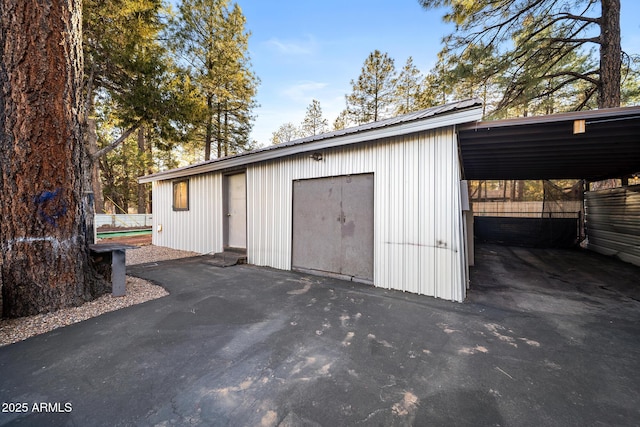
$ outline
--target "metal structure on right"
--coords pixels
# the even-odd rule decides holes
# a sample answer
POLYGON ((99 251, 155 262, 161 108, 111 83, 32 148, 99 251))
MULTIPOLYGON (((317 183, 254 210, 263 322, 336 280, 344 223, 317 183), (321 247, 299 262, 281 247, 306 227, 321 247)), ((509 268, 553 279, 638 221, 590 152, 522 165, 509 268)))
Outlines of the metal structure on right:
POLYGON ((640 266, 640 184, 613 189, 587 192, 585 196, 586 224, 588 237, 587 248, 606 255, 613 255, 625 261, 640 266))

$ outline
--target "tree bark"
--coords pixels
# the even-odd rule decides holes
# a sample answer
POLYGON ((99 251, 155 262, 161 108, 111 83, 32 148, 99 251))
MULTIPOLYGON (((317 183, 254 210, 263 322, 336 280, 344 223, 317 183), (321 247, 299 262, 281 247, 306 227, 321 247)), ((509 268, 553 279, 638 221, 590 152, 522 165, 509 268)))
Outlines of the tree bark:
POLYGON ((213 100, 212 95, 207 95, 207 120, 205 140, 205 161, 210 160, 211 152, 212 139, 213 127, 213 121, 212 117, 213 111, 213 100))
POLYGON ((600 23, 601 32, 600 37, 600 83, 598 97, 598 108, 614 108, 620 106, 621 98, 620 92, 621 70, 621 54, 620 15, 620 0, 602 0, 602 15, 600 23))
POLYGON ((225 104, 224 113, 224 118, 223 135, 222 139, 224 147, 224 155, 225 157, 229 155, 229 147, 230 143, 229 138, 230 133, 229 130, 229 113, 228 108, 225 104))
MULTIPOLYGON (((104 198, 102 188, 102 183, 100 177, 100 171, 99 162, 91 158, 90 157, 91 177, 92 187, 94 198, 94 209, 95 213, 104 213, 104 198)), ((88 152, 91 157, 98 151, 96 121, 93 117, 87 120, 87 136, 88 152)))
POLYGON ((81 123, 83 107, 81 96, 82 72, 81 21, 81 0, 0 0, 0 84, 3 88, 0 103, 0 195, 0 244, 2 248, 0 271, 3 301, 3 317, 19 317, 79 304, 107 291, 106 282, 98 279, 89 260, 84 206, 87 202, 84 197, 83 176, 87 154, 83 147, 81 123))
POLYGON ((221 158, 222 156, 222 106, 219 100, 216 104, 216 138, 217 158, 221 158))
MULTIPOLYGON (((137 213, 142 214, 146 213, 147 188, 147 184, 137 184, 137 200, 138 198, 137 207, 137 213)), ((146 145, 145 136, 145 127, 141 126, 138 130, 137 140, 138 146, 139 157, 146 160, 146 153, 145 149, 146 145)), ((146 169, 143 164, 141 169, 138 171, 138 175, 142 176, 146 173, 146 169)))

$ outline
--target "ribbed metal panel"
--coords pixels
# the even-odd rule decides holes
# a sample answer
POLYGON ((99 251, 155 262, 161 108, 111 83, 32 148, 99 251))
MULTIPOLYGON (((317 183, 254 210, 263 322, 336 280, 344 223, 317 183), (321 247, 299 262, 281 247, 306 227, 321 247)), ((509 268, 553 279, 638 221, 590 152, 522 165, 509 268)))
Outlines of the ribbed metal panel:
POLYGON ((615 255, 628 262, 640 265, 640 186, 626 187, 594 192, 586 192, 585 197, 585 210, 587 223, 588 243, 589 249, 608 255, 615 255))
POLYGON ((222 196, 222 174, 206 174, 189 177, 189 211, 172 211, 172 194, 173 190, 172 181, 161 181, 153 182, 153 244, 177 249, 194 251, 202 253, 222 251, 223 245, 222 196), (158 225, 162 225, 162 231, 158 232, 158 225))
POLYGON ((248 258, 249 263, 283 269, 291 269, 292 217, 292 180, 366 173, 374 173, 374 285, 458 301, 464 300, 466 285, 466 265, 460 195, 457 141, 452 127, 355 146, 328 149, 323 151, 323 160, 317 161, 303 154, 252 165, 247 168, 248 258))

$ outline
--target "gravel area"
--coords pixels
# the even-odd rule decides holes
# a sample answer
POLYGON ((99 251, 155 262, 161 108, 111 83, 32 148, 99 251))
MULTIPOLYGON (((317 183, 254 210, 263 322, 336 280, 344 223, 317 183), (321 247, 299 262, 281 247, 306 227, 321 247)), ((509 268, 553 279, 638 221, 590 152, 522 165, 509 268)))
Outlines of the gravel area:
MULTIPOLYGON (((86 303, 81 306, 63 309, 49 313, 14 319, 0 319, 0 346, 11 344, 59 328, 126 307, 162 297, 168 295, 167 291, 163 288, 138 278, 127 276, 127 294, 122 297, 113 297, 109 294, 92 301, 86 303)), ((194 252, 182 251, 150 245, 127 251, 126 257, 127 265, 137 264, 188 257, 198 255, 194 252)))
POLYGON ((139 249, 126 250, 126 264, 130 265, 161 261, 195 256, 199 255, 197 252, 183 251, 160 246, 147 245, 149 246, 141 246, 139 249))

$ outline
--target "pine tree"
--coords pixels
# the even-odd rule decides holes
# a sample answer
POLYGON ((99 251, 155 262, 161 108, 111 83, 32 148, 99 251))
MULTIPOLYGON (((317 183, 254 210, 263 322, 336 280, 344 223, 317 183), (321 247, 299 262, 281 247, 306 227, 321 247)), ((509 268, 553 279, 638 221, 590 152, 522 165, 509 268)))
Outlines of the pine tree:
POLYGON ((340 112, 340 113, 333 123, 333 130, 341 130, 347 128, 350 124, 348 111, 346 109, 340 112))
POLYGON ((413 58, 409 57, 398 76, 394 81, 395 93, 395 103, 396 105, 395 114, 400 115, 426 108, 431 105, 423 105, 424 98, 422 95, 424 92, 424 77, 413 63, 413 58))
POLYGON ((352 94, 345 96, 350 120, 358 124, 362 124, 383 119, 390 115, 394 100, 394 87, 395 69, 394 60, 385 53, 375 50, 365 60, 361 73, 357 81, 351 80, 352 94))
POLYGON ((495 66, 495 59, 492 48, 480 46, 468 47, 463 53, 458 55, 451 51, 446 46, 438 53, 438 62, 427 79, 426 94, 436 100, 435 104, 443 104, 450 101, 472 98, 481 98, 483 102, 483 118, 495 110, 495 106, 500 102, 499 94, 503 93, 502 87, 499 83, 500 78, 489 71, 495 66))
MULTIPOLYGON (((488 77, 499 84, 502 97, 496 105, 499 115, 506 116, 510 110, 515 110, 517 115, 551 114, 557 112, 595 108, 598 88, 584 79, 576 78, 567 80, 564 75, 567 69, 578 75, 596 77, 592 70, 598 66, 589 55, 579 51, 566 51, 559 59, 554 51, 531 43, 536 38, 530 32, 532 28, 526 28, 516 35, 514 42, 522 47, 532 51, 529 55, 517 58, 506 68, 494 54, 487 59, 497 65, 493 68, 503 71, 498 78, 488 77)), ((550 40, 557 32, 553 25, 537 33, 544 40, 550 40)), ((480 74, 488 75, 492 73, 484 72, 481 65, 480 74)))
POLYGON ((273 145, 288 142, 300 137, 301 133, 300 129, 290 122, 287 122, 279 127, 276 131, 272 133, 271 141, 273 145))
POLYGON ((88 169, 93 172, 84 179, 92 181, 97 211, 102 212, 102 191, 98 168, 99 160, 142 127, 160 134, 172 127, 177 115, 175 101, 180 91, 172 92, 169 82, 170 63, 165 47, 159 43, 159 36, 164 27, 160 18, 162 0, 114 0, 107 2, 96 0, 83 0, 83 48, 85 60, 85 76, 84 83, 86 118, 85 128, 87 151, 91 154, 88 160, 88 169), (109 121, 110 133, 100 132, 105 117, 109 121), (114 122, 118 125, 112 128, 114 122))
POLYGON ((301 126, 301 132, 302 136, 310 136, 320 134, 326 132, 328 128, 328 121, 323 117, 320 102, 314 98, 311 104, 307 108, 306 113, 301 126))
POLYGON ((38 0, 2 1, 0 5, 0 103, 0 219, 0 284, 2 291, 3 317, 20 317, 80 304, 107 291, 107 283, 98 279, 89 259, 88 235, 85 221, 86 189, 83 179, 86 153, 82 139, 82 61, 81 2, 77 0, 60 2, 38 0))
POLYGON ((253 119, 251 112, 257 105, 254 99, 259 81, 251 70, 248 49, 248 39, 250 35, 245 29, 246 20, 239 6, 235 3, 231 6, 229 0, 184 0, 179 6, 179 17, 173 21, 173 39, 184 60, 188 63, 188 68, 193 80, 198 86, 202 105, 203 121, 197 125, 204 129, 205 160, 210 160, 214 138, 218 157, 242 151, 250 146, 249 137, 253 119))
POLYGON ((578 109, 588 105, 591 99, 597 97, 598 108, 619 107, 621 98, 621 79, 622 53, 620 39, 620 0, 479 0, 471 2, 461 2, 454 0, 419 0, 425 8, 448 6, 451 12, 444 16, 445 21, 455 23, 457 31, 445 38, 445 45, 458 57, 464 56, 467 49, 475 49, 480 45, 492 50, 496 60, 494 66, 472 71, 477 75, 483 71, 485 81, 497 76, 504 77, 512 76, 513 85, 509 82, 505 91, 508 96, 500 104, 500 108, 507 108, 513 100, 522 103, 519 94, 526 96, 532 86, 524 87, 525 80, 534 87, 545 87, 545 93, 556 93, 579 81, 587 92, 573 108, 578 109), (572 55, 577 59, 586 52, 592 55, 593 61, 582 61, 579 67, 567 57, 572 55))

